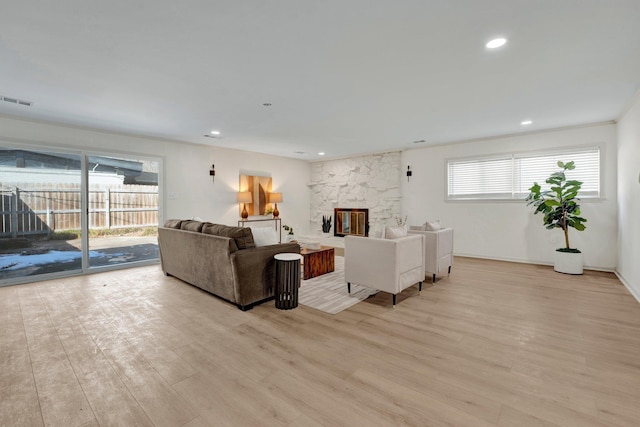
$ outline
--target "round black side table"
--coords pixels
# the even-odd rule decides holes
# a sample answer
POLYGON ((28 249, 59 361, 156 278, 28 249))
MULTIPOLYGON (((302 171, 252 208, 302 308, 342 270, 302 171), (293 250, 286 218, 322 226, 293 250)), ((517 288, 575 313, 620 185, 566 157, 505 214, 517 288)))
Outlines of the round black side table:
POLYGON ((298 254, 290 253, 282 253, 274 256, 276 264, 276 281, 274 293, 275 293, 275 308, 286 310, 298 307, 298 289, 300 282, 300 267, 302 256, 298 254))

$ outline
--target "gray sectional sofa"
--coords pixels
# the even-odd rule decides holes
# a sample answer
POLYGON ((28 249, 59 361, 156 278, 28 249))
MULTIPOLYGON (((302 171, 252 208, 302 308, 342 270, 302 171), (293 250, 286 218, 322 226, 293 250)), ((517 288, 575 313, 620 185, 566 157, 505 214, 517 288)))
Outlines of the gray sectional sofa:
POLYGON ((164 273, 175 277, 235 304, 242 310, 247 310, 260 303, 272 299, 275 279, 275 262, 273 256, 279 253, 300 253, 300 246, 296 243, 287 243, 256 247, 250 228, 235 227, 192 220, 170 220, 157 230, 162 269, 164 273))

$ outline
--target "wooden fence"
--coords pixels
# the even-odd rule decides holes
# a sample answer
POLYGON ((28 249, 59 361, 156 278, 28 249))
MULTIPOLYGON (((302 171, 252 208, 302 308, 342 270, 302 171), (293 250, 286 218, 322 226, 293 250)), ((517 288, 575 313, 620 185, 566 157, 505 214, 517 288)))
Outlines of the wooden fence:
MULTIPOLYGON (((72 230, 81 228, 81 193, 76 185, 57 185, 55 189, 24 189, 17 187, 10 190, 3 189, 0 193, 0 237, 13 237, 38 234, 47 234, 57 230, 72 230)), ((124 185, 120 188, 93 188, 89 190, 88 210, 89 228, 116 228, 154 226, 158 226, 158 186, 124 185)))

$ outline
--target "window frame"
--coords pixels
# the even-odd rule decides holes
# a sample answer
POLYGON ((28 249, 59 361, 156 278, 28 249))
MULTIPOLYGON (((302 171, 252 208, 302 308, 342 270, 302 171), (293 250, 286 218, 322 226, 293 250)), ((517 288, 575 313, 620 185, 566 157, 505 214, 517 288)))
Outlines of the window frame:
MULTIPOLYGON (((603 145, 603 143, 568 147, 558 149, 545 149, 522 151, 515 151, 495 153, 489 155, 477 156, 453 157, 444 159, 444 202, 522 202, 527 196, 516 191, 516 168, 514 167, 515 159, 521 158, 570 155, 582 152, 597 151, 598 155, 598 186, 597 195, 581 194, 578 197, 583 201, 598 201, 604 199, 604 187, 603 183, 604 167, 605 163, 603 145), (511 191, 509 197, 504 197, 494 196, 489 193, 482 193, 473 196, 453 197, 449 194, 449 165, 453 162, 458 162, 502 160, 506 158, 510 158, 512 163, 510 168, 511 182, 511 191)), ((544 180, 538 184, 545 184, 544 180)))

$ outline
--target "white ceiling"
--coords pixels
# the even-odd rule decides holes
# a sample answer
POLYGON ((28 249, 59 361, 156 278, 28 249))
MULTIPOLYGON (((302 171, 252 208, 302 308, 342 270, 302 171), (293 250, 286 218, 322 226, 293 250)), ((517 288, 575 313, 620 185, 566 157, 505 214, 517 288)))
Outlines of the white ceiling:
POLYGON ((640 87, 640 0, 226 0, 140 1, 58 0, 53 2, 0 0, 0 95, 34 101, 32 108, 0 102, 0 113, 23 117, 312 160, 322 150, 329 157, 398 149, 613 120, 618 118, 640 87), (483 45, 498 34, 509 39, 507 46, 490 52, 483 45), (202 137, 214 128, 223 132, 219 140, 202 137), (535 123, 525 128, 519 123, 528 118, 535 123))

